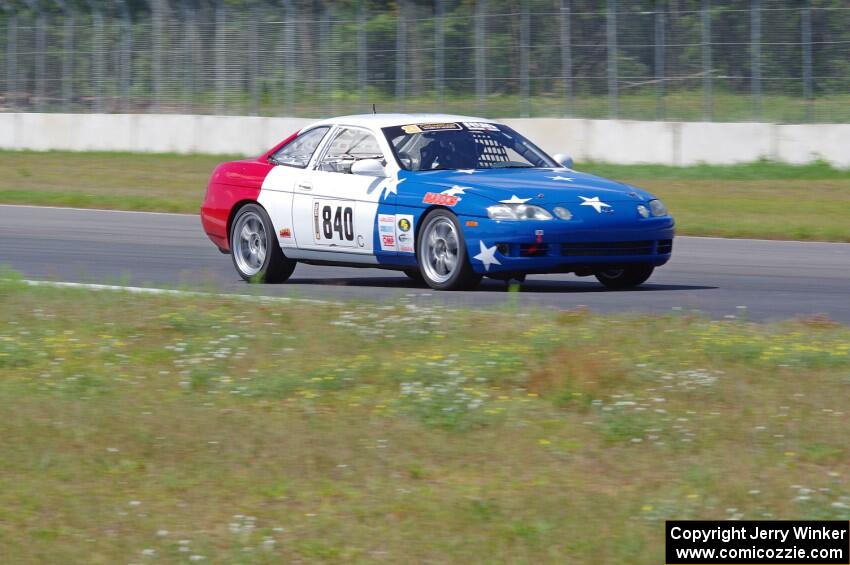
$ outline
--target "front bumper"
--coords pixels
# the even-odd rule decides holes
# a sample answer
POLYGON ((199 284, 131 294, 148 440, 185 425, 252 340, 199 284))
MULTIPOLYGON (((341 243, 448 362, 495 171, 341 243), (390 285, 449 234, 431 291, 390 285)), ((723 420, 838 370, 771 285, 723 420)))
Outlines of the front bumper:
POLYGON ((663 265, 670 259, 676 223, 670 216, 601 225, 573 224, 555 219, 546 221, 499 221, 478 217, 460 218, 464 233, 471 265, 475 272, 486 275, 499 274, 565 273, 572 272, 583 275, 601 270, 635 264, 663 265), (492 250, 493 245, 496 249, 492 256, 497 261, 475 259, 482 249, 492 250))

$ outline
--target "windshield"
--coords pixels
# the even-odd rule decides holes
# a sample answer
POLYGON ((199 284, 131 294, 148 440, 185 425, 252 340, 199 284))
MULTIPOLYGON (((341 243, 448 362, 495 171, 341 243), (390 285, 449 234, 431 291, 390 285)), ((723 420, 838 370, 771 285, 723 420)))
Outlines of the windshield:
POLYGON ((447 123, 415 124, 382 128, 390 144, 400 165, 406 170, 413 171, 456 169, 476 169, 554 167, 558 166, 549 156, 515 131, 505 125, 481 122, 451 122, 447 123))

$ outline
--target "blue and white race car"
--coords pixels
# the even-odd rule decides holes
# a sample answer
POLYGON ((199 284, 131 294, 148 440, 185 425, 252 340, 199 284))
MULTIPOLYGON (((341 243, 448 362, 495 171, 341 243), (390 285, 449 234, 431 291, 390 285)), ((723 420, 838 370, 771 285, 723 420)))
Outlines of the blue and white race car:
POLYGON ((396 269, 438 290, 472 289, 484 276, 507 280, 538 273, 574 273, 580 276, 593 275, 608 288, 630 288, 647 281, 654 269, 670 260, 675 224, 661 200, 638 188, 573 170, 571 158, 559 154, 551 157, 510 127, 482 118, 446 115, 377 114, 341 117, 318 122, 300 130, 259 158, 220 164, 212 175, 201 211, 204 230, 221 251, 230 253, 237 271, 243 279, 282 282, 290 276, 297 262, 396 269))

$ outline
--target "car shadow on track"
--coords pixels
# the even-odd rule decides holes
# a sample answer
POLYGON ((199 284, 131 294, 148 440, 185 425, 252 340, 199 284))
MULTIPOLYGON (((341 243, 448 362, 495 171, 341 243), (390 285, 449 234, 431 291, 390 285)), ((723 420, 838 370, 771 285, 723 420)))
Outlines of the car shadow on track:
MULTIPOLYGON (((547 280, 527 280, 519 285, 519 292, 528 293, 589 293, 681 291, 700 290, 717 290, 717 286, 651 283, 646 283, 637 288, 620 291, 608 289, 595 281, 565 280, 547 280)), ((295 277, 288 280, 286 285, 333 286, 386 288, 430 290, 426 285, 403 277, 340 277, 326 278, 322 277, 300 278, 295 277)), ((504 282, 485 279, 473 292, 508 292, 511 287, 504 282)))

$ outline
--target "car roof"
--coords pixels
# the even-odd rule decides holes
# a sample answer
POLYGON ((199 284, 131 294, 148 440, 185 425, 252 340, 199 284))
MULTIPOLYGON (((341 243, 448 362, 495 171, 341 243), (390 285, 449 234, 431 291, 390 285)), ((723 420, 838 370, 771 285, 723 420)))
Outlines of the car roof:
POLYGON ((349 115, 331 118, 314 123, 304 129, 308 129, 321 125, 344 125, 361 126, 373 129, 396 126, 437 122, 463 122, 467 121, 492 123, 493 121, 485 118, 459 115, 431 113, 381 113, 377 114, 369 114, 349 115))

